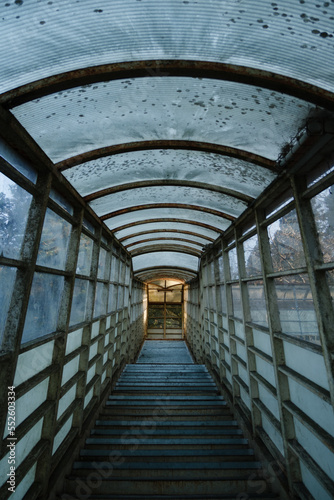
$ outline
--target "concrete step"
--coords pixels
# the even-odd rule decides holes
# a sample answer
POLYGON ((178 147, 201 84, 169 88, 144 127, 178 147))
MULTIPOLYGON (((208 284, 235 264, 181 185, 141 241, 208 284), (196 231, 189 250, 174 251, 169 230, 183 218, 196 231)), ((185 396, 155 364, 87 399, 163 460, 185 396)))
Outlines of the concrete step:
POLYGON ((236 437, 216 438, 158 438, 152 439, 145 436, 141 438, 125 436, 121 438, 93 437, 86 439, 86 448, 103 449, 129 449, 129 447, 136 449, 159 449, 163 450, 170 449, 194 449, 198 448, 205 449, 230 449, 232 446, 236 449, 241 448, 246 448, 248 445, 248 439, 236 437))
POLYGON ((72 475, 65 481, 65 492, 77 494, 81 491, 85 491, 84 487, 92 493, 103 495, 110 494, 119 495, 115 497, 119 499, 121 494, 134 495, 140 493, 143 498, 147 499, 149 495, 170 495, 172 499, 176 494, 182 498, 194 494, 203 500, 203 495, 207 495, 210 499, 212 494, 216 494, 234 495, 235 498, 242 493, 251 493, 268 492, 268 488, 266 482, 261 478, 261 474, 257 476, 252 470, 252 481, 249 481, 249 474, 240 472, 238 478, 226 476, 225 478, 203 477, 198 473, 196 478, 168 479, 163 476, 154 479, 148 478, 137 479, 130 476, 119 478, 113 475, 113 471, 109 471, 111 478, 106 478, 101 475, 95 476, 92 475, 91 479, 74 475, 72 475))
POLYGON ((118 428, 123 430, 128 428, 144 430, 153 426, 159 428, 191 429, 212 428, 216 428, 218 429, 231 427, 232 428, 238 425, 236 420, 211 421, 199 420, 192 422, 187 420, 173 421, 172 420, 161 422, 153 420, 155 419, 147 420, 142 420, 138 419, 132 420, 116 420, 107 419, 103 420, 96 420, 95 425, 97 427, 102 427, 106 428, 111 427, 115 429, 118 428))

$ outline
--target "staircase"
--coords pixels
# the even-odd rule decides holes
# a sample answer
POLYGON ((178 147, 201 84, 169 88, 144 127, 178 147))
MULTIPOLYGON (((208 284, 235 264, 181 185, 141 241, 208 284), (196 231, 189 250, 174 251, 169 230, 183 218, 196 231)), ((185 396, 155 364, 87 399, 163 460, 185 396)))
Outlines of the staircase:
POLYGON ((136 364, 127 365, 86 442, 85 448, 81 452, 79 460, 74 463, 71 475, 66 479, 65 492, 60 498, 65 499, 133 500, 182 499, 220 499, 230 500, 272 499, 278 497, 270 491, 262 475, 261 463, 257 462, 223 397, 219 394, 217 388, 205 366, 194 364, 183 341, 146 341, 136 364))

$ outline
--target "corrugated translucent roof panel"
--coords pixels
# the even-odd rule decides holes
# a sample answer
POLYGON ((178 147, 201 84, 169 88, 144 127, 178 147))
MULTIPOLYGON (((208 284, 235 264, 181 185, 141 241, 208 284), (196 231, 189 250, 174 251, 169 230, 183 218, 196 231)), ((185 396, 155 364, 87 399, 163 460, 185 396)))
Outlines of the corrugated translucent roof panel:
POLYGON ((165 203, 180 203, 183 205, 195 205, 199 207, 207 208, 226 213, 236 217, 240 215, 247 207, 246 203, 233 197, 205 189, 183 186, 163 186, 159 186, 131 189, 111 194, 92 201, 90 205, 99 217, 109 213, 128 208, 150 204, 165 203))
MULTIPOLYGON (((152 219, 174 219, 188 221, 193 221, 205 224, 210 226, 221 232, 227 229, 231 223, 227 220, 215 215, 194 210, 175 208, 156 208, 152 209, 145 209, 138 211, 125 213, 105 220, 106 225, 112 230, 117 229, 125 225, 143 221, 148 221, 152 219)), ((165 228, 165 223, 163 220, 160 227, 161 229, 165 228)))
POLYGON ((283 146, 293 138, 298 130, 305 125, 306 120, 314 106, 298 98, 249 85, 225 81, 179 77, 146 77, 137 79, 102 82, 66 90, 25 103, 13 109, 13 113, 50 158, 56 162, 99 148, 136 141, 164 139, 169 140, 173 139, 209 142, 236 148, 274 160, 278 158, 283 146))
POLYGON ((214 61, 262 69, 299 79, 334 91, 332 55, 334 51, 332 2, 319 2, 282 0, 276 3, 263 0, 246 0, 239 2, 228 0, 199 0, 195 1, 173 0, 166 1, 148 0, 143 1, 123 0, 108 2, 96 0, 63 0, 59 2, 37 2, 18 0, 1 5, 1 29, 2 49, 0 53, 1 87, 2 92, 19 85, 62 72, 104 64, 125 61, 135 61, 147 59, 184 59, 214 61))
POLYGON ((127 247, 131 251, 136 248, 144 241, 148 244, 151 240, 153 245, 155 241, 163 239, 167 240, 171 238, 175 239, 176 238, 180 240, 179 243, 181 244, 182 240, 187 241, 186 245, 190 241, 199 245, 205 245, 209 243, 209 240, 191 234, 176 232, 159 232, 142 234, 135 237, 129 238, 123 241, 123 245, 127 247))
MULTIPOLYGON (((121 240, 130 236, 134 234, 145 232, 164 230, 179 231, 185 231, 199 234, 205 237, 212 239, 216 239, 219 235, 219 231, 214 231, 205 227, 198 225, 194 224, 190 224, 185 221, 184 223, 176 222, 160 222, 144 223, 137 225, 132 225, 120 231, 115 232, 116 237, 121 240)), ((127 244, 128 240, 124 240, 123 244, 127 244)))
POLYGON ((147 180, 176 179, 225 186, 253 197, 258 196, 265 187, 275 178, 275 174, 270 170, 243 160, 208 152, 167 149, 152 150, 128 152, 105 157, 90 161, 65 170, 63 174, 82 196, 104 189, 108 186, 113 187, 119 185, 147 180))
POLYGON ((201 251, 202 246, 197 244, 191 243, 187 241, 180 241, 174 240, 170 239, 172 240, 157 240, 149 242, 141 243, 139 243, 128 249, 130 253, 135 252, 140 249, 145 249, 145 248, 154 246, 159 245, 162 249, 166 246, 172 245, 175 246, 179 246, 188 247, 195 250, 196 251, 201 251))
POLYGON ((143 269, 155 267, 163 267, 168 266, 176 268, 181 268, 188 269, 192 271, 197 271, 198 267, 198 258, 192 255, 188 255, 183 253, 175 252, 154 252, 133 257, 133 265, 134 273, 143 269))

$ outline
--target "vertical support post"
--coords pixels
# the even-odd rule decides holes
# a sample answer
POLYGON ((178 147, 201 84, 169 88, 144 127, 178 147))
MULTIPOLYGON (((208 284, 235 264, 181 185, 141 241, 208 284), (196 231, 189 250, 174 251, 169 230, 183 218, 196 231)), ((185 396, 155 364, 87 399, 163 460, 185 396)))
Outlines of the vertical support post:
POLYGON ((332 405, 334 406, 334 337, 333 333, 334 317, 334 313, 331 296, 324 269, 316 268, 323 263, 323 259, 313 212, 310 199, 303 197, 302 193, 306 190, 307 186, 305 177, 297 177, 291 177, 291 183, 295 199, 296 208, 305 257, 316 316, 318 324, 319 333, 328 379, 332 405))
POLYGON ((291 494, 293 495, 293 483, 301 481, 301 474, 299 462, 292 453, 288 442, 296 437, 293 415, 284 408, 283 403, 290 400, 290 392, 289 388, 288 377, 279 370, 280 366, 285 365, 285 358, 283 340, 274 335, 281 332, 281 326, 276 294, 274 280, 267 277, 272 271, 272 265, 269 240, 268 235, 267 228, 262 225, 265 220, 265 211, 257 209, 255 213, 259 244, 260 255, 263 273, 264 290, 265 294, 268 313, 268 323, 270 335, 274 369, 276 382, 277 396, 281 426, 283 444, 287 477, 291 494))

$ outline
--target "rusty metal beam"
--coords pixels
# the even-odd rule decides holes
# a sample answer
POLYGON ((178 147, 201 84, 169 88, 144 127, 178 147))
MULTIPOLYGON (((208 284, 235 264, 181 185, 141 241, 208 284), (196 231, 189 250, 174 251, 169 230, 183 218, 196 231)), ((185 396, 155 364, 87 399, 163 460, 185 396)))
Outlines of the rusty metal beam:
POLYGON ((133 233, 118 240, 126 246, 125 241, 126 240, 131 238, 138 237, 150 234, 163 232, 169 232, 179 234, 185 234, 201 238, 211 242, 212 242, 216 241, 214 239, 207 236, 202 235, 202 234, 189 231, 185 231, 176 229, 158 229, 154 230, 144 231, 133 233))
POLYGON ((220 211, 206 207, 201 207, 196 205, 176 203, 152 203, 154 204, 140 205, 134 206, 108 213, 99 217, 103 221, 111 218, 128 213, 148 209, 173 208, 193 210, 208 213, 228 220, 233 222, 237 218, 235 217, 220 211))
POLYGON ((154 218, 152 219, 147 219, 130 223, 111 229, 112 232, 115 233, 135 226, 148 224, 153 223, 161 223, 172 222, 177 223, 194 225, 208 229, 218 233, 219 236, 223 231, 214 226, 204 223, 198 221, 192 220, 173 218, 154 218))
POLYGON ((142 248, 135 251, 131 252, 131 256, 133 257, 150 253, 171 252, 183 253, 184 254, 191 255, 196 257, 200 257, 202 253, 200 250, 196 250, 186 246, 178 245, 168 245, 164 246, 158 245, 153 245, 142 248))
POLYGON ((157 238, 150 238, 137 241, 125 246, 128 249, 133 246, 136 245, 148 242, 157 241, 167 241, 165 240, 172 241, 180 241, 193 244, 194 245, 199 246, 201 249, 203 246, 203 244, 195 241, 183 238, 169 237, 171 238, 165 237, 161 237, 157 238))
POLYGON ((8 108, 17 106, 28 101, 39 98, 52 93, 63 91, 67 89, 97 82, 121 79, 129 79, 143 77, 163 77, 174 76, 198 78, 208 78, 236 82, 269 89, 299 98, 328 109, 334 110, 334 93, 300 80, 260 69, 215 62, 187 60, 147 60, 145 61, 133 61, 102 65, 74 70, 35 81, 9 91, 0 96, 0 103, 5 104, 8 108))
POLYGON ((191 275, 195 277, 197 276, 197 271, 191 270, 193 269, 177 266, 150 266, 152 267, 143 268, 139 269, 133 273, 136 275, 139 275, 145 273, 145 274, 150 273, 153 271, 161 272, 167 270, 175 272, 183 272, 183 273, 191 275))
POLYGON ((212 191, 231 196, 247 203, 251 203, 254 199, 253 197, 235 190, 226 187, 194 181, 183 180, 179 179, 159 179, 155 180, 149 180, 134 182, 106 188, 92 193, 83 198, 87 202, 112 194, 123 191, 140 188, 144 188, 158 186, 173 186, 192 187, 212 191))
POLYGON ((108 146, 89 151, 64 160, 56 164, 57 168, 62 171, 89 161, 95 160, 104 157, 136 151, 162 149, 175 149, 197 151, 206 152, 235 158, 249 162, 263 167, 277 173, 280 171, 277 167, 275 161, 269 159, 259 155, 240 149, 223 145, 205 142, 184 140, 162 140, 137 141, 108 146))

